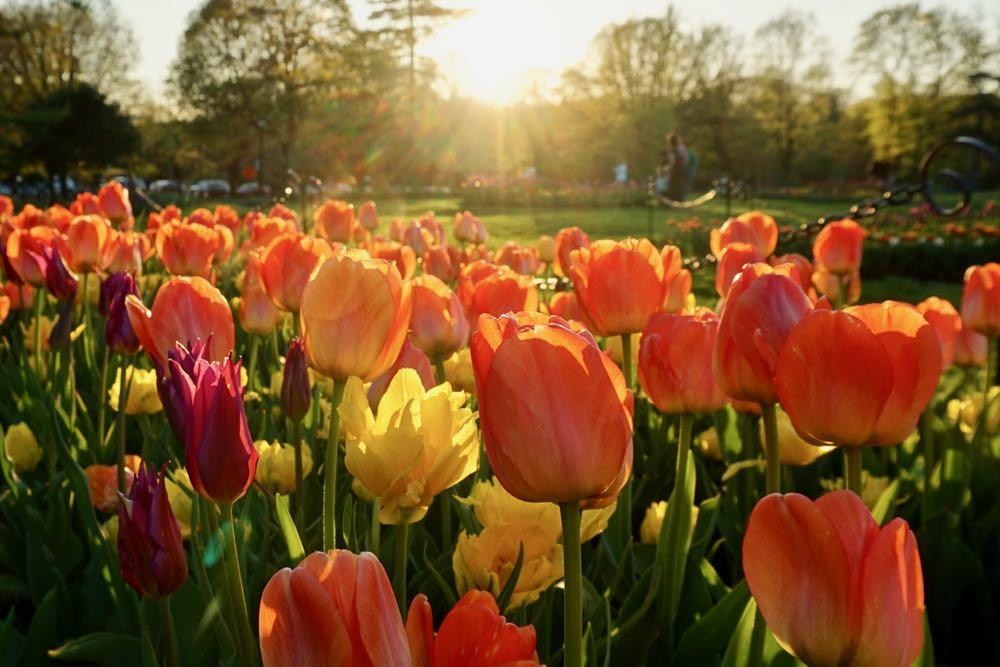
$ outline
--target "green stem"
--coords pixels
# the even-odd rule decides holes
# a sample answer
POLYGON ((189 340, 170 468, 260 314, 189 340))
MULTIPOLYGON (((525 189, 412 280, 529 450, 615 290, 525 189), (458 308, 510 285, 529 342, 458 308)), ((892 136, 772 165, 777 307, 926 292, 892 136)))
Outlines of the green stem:
POLYGON ((126 420, 126 412, 129 386, 129 364, 128 357, 123 357, 119 382, 119 392, 117 422, 118 428, 117 468, 118 488, 121 493, 127 492, 124 460, 126 447, 126 434, 125 430, 126 420))
POLYGON ((767 634, 767 626, 759 608, 756 609, 749 650, 749 660, 747 664, 751 667, 759 667, 764 664, 763 655, 767 634))
POLYGON ((70 408, 69 412, 70 416, 70 429, 75 431, 76 425, 77 405, 76 400, 77 388, 75 372, 74 343, 71 338, 68 342, 66 348, 67 362, 67 366, 69 378, 69 392, 70 408))
POLYGON ((980 426, 986 423, 987 409, 989 405, 989 392, 993 384, 996 372, 997 354, 996 356, 997 344, 997 340, 991 338, 987 340, 986 373, 983 392, 983 399, 980 422, 980 426))
POLYGON ((293 420, 292 429, 292 442, 294 449, 295 471, 295 483, 296 483, 294 495, 295 501, 295 512, 297 528, 300 532, 304 531, 304 500, 303 477, 302 448, 302 442, 300 434, 301 424, 299 420, 293 420))
POLYGON ((632 365, 632 353, 631 344, 632 340, 630 334, 621 334, 622 357, 623 361, 622 368, 628 388, 633 390, 632 365))
POLYGON ((41 287, 35 289, 34 296, 35 326, 34 335, 34 361, 35 371, 39 378, 42 378, 41 365, 41 326, 42 310, 44 302, 44 293, 41 287))
POLYGON ((394 566, 393 588, 397 602, 402 614, 406 614, 408 547, 408 532, 409 524, 404 522, 396 526, 396 538, 394 566))
POLYGON ((241 658, 238 664, 247 665, 256 664, 256 651, 254 643, 253 632, 250 626, 235 534, 235 524, 233 519, 232 502, 219 503, 224 521, 228 524, 223 531, 226 551, 225 568, 232 599, 233 613, 237 616, 236 620, 241 658))
POLYGON ((179 667, 179 652, 174 621, 169 597, 162 597, 158 599, 163 626, 162 637, 162 651, 166 667, 179 667))
POLYGON ((98 396, 98 428, 97 435, 99 440, 98 445, 98 450, 102 452, 106 435, 105 429, 106 425, 105 421, 107 396, 107 369, 109 362, 110 347, 105 346, 100 373, 100 392, 98 396))
POLYGON ((324 550, 328 551, 336 548, 336 507, 337 473, 339 446, 339 414, 338 409, 341 402, 346 384, 344 380, 335 380, 334 385, 329 426, 328 441, 325 459, 323 509, 323 538, 324 550))
POLYGON ((90 273, 83 273, 81 286, 83 305, 82 303, 84 330, 83 328, 82 336, 85 358, 89 368, 93 368, 95 364, 92 354, 91 339, 91 321, 90 312, 89 285, 90 273))
POLYGON ((568 667, 582 667, 582 637, 583 633, 582 612, 582 570, 580 536, 581 510, 577 502, 560 503, 563 534, 565 600, 564 621, 564 655, 563 666, 568 667))
POLYGON ((845 463, 845 488, 853 492, 861 498, 862 492, 862 461, 863 449, 860 447, 844 447, 845 463))
POLYGON ((434 363, 437 383, 441 384, 446 381, 446 377, 444 367, 444 356, 439 354, 434 356, 434 363))
POLYGON ((921 415, 920 422, 920 437, 923 447, 925 475, 925 495, 930 491, 933 469, 936 464, 935 446, 933 428, 933 411, 929 405, 921 415))
POLYGON ((375 557, 380 557, 380 501, 378 497, 375 497, 372 502, 372 514, 370 527, 369 546, 369 550, 377 556, 375 557))
POLYGON ((444 548, 448 548, 452 543, 452 527, 451 514, 450 493, 446 491, 438 495, 438 500, 440 503, 440 523, 442 544, 444 548))
POLYGON ((761 404, 761 409, 765 436, 764 440, 766 464, 766 493, 781 493, 781 476, 780 447, 778 435, 775 404, 761 404))
POLYGON ((250 335, 250 342, 249 361, 247 370, 248 376, 248 389, 252 391, 257 389, 258 383, 256 376, 256 372, 260 339, 259 335, 250 335))

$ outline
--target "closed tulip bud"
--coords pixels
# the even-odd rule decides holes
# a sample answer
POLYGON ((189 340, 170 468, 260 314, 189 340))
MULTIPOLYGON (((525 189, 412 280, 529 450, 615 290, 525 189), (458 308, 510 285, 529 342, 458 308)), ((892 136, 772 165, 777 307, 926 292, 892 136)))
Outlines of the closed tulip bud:
MULTIPOLYGON (((271 492, 281 494, 290 494, 296 490, 295 450, 293 446, 276 442, 272 443, 261 440, 255 442, 254 446, 259 455, 255 476, 255 480, 271 492)), ((302 473, 303 477, 313 469, 313 463, 311 449, 306 443, 301 449, 302 461, 302 473)))
POLYGON ((497 252, 494 259, 497 264, 507 266, 522 275, 532 276, 540 272, 544 267, 541 263, 534 248, 524 246, 511 242, 507 242, 497 252))
POLYGON ((74 215, 87 215, 91 214, 104 215, 104 213, 101 209, 97 196, 89 192, 77 193, 75 200, 70 204, 70 212, 74 215))
POLYGON ((469 323, 462 305, 457 296, 439 279, 431 275, 424 275, 411 280, 413 307, 410 324, 412 340, 415 346, 431 357, 448 356, 468 343, 470 331, 469 323))
POLYGON ((467 243, 476 244, 485 243, 488 239, 488 235, 483 224, 480 219, 468 211, 455 214, 453 229, 453 234, 456 239, 467 243))
POLYGON ((539 237, 536 248, 539 259, 546 264, 550 264, 555 260, 556 254, 556 247, 553 237, 547 235, 543 235, 539 237))
POLYGON ((311 388, 303 341, 301 337, 296 336, 290 341, 285 360, 283 380, 281 387, 281 402, 284 413, 288 418, 294 421, 301 421, 308 412, 311 405, 311 388))
POLYGON ((409 283, 404 283, 397 268, 387 261, 368 258, 362 254, 349 253, 328 259, 316 270, 304 289, 300 312, 301 328, 307 357, 312 367, 327 376, 339 381, 355 375, 369 382, 385 372, 397 357, 406 335, 412 310, 412 299, 409 283))
POLYGON ((132 217, 132 210, 128 190, 116 181, 110 181, 101 188, 97 195, 97 202, 101 213, 113 223, 119 225, 127 225, 132 217))
POLYGON ((425 253, 427 249, 435 244, 435 240, 432 232, 424 228, 416 221, 412 221, 403 229, 401 242, 412 249, 416 255, 421 256, 425 253))
POLYGON ((483 435, 492 468, 503 486, 515 497, 532 502, 580 502, 583 507, 602 507, 613 502, 629 477, 632 464, 632 423, 633 399, 621 370, 602 352, 589 332, 575 333, 563 320, 539 314, 522 313, 495 318, 487 315, 481 317, 471 345, 483 435))
POLYGON ((281 316, 281 312, 271 299, 265 290, 261 276, 262 270, 261 258, 258 251, 251 251, 247 259, 242 286, 240 304, 238 312, 241 325, 246 332, 260 335, 267 334, 273 331, 281 316))
POLYGON ((764 257, 756 247, 747 243, 739 242, 734 242, 722 248, 716 265, 715 286, 718 295, 724 298, 728 295, 733 281, 743 270, 746 265, 762 262, 764 257))
POLYGON ((130 295, 138 299, 138 290, 135 277, 126 273, 114 274, 104 281, 101 292, 102 302, 107 296, 107 313, 104 332, 105 343, 114 352, 124 355, 133 355, 141 349, 140 341, 134 329, 130 318, 126 300, 130 295))
POLYGON ((416 271, 417 259, 417 253, 410 246, 391 241, 377 241, 371 245, 370 254, 373 258, 387 260, 393 262, 396 266, 404 280, 411 278, 416 271))
POLYGON ((313 216, 315 229, 321 237, 330 241, 342 243, 349 243, 353 238, 356 226, 355 214, 353 205, 339 200, 327 200, 316 209, 313 216))
POLYGON ((78 279, 65 263, 57 246, 53 245, 46 250, 46 262, 45 285, 54 298, 60 301, 64 301, 76 295, 78 287, 78 279))
MULTIPOLYGON (((58 317, 49 334, 48 342, 50 349, 55 350, 64 348, 71 341, 72 327, 72 323, 74 315, 76 295, 74 292, 70 297, 63 301, 60 307, 58 317)), ((85 325, 84 323, 81 327, 81 331, 85 325)))
POLYGON ((778 229, 773 217, 757 211, 751 211, 727 220, 720 228, 712 229, 710 233, 710 245, 712 252, 717 258, 721 257, 722 250, 727 246, 733 243, 745 243, 754 247, 760 258, 765 258, 771 255, 777 246, 778 236, 778 229))
POLYGON ((988 263, 981 266, 973 266, 966 270, 962 306, 962 318, 967 328, 989 337, 1000 337, 1000 263, 988 263))
POLYGON ((812 274, 812 284, 820 294, 824 295, 832 302, 842 306, 856 303, 860 299, 862 286, 859 272, 847 275, 837 275, 829 272, 821 266, 812 274))
POLYGON ((367 395, 369 404, 373 410, 377 410, 379 404, 390 384, 401 369, 408 368, 416 371, 425 389, 431 389, 437 384, 434 370, 429 359, 426 354, 414 346, 407 337, 404 342, 399 355, 391 367, 384 373, 369 384, 367 395))
POLYGON ((989 345, 989 339, 985 336, 970 329, 963 323, 955 338, 954 355, 953 361, 956 366, 964 368, 986 368, 989 345))
POLYGON ((107 272, 127 272, 135 274, 141 273, 143 263, 153 255, 153 247, 147 235, 131 231, 118 232, 113 229, 102 254, 101 265, 107 272))
MULTIPOLYGON (((130 366, 127 376, 127 394, 125 410, 128 415, 159 413, 163 408, 158 393, 156 372, 152 369, 143 369, 130 366)), ((116 412, 120 410, 119 399, 123 372, 119 369, 115 376, 114 382, 108 392, 108 399, 110 407, 116 412)))
POLYGON ((749 588, 770 631, 785 649, 809 665, 912 665, 923 646, 924 597, 922 572, 916 539, 904 519, 894 519, 881 529, 860 499, 850 491, 834 491, 814 502, 799 494, 772 494, 759 501, 751 513, 743 543, 743 567, 749 588))
POLYGON ((423 270, 425 274, 434 276, 446 283, 450 283, 456 280, 464 263, 464 255, 458 248, 451 246, 438 245, 428 248, 424 255, 423 270))
POLYGON ((661 310, 666 299, 667 286, 662 256, 648 240, 628 238, 622 241, 601 240, 573 252, 571 277, 577 297, 596 333, 605 336, 636 333, 642 330, 652 316, 661 310))
POLYGON ((692 276, 690 271, 684 268, 680 249, 676 246, 667 245, 660 251, 664 267, 666 288, 664 298, 663 309, 668 312, 677 313, 682 311, 686 307, 692 288, 692 276))
POLYGON ((102 261, 108 241, 112 235, 113 231, 106 218, 98 215, 87 215, 73 218, 58 243, 68 265, 75 271, 81 273, 88 273, 93 272, 102 266, 102 261))
POLYGON ((763 263, 756 263, 745 268, 734 280, 724 306, 716 338, 713 362, 714 373, 723 392, 732 399, 768 404, 777 402, 778 397, 774 385, 775 365, 789 332, 812 308, 812 304, 795 280, 763 263))
POLYGON ((156 254, 169 273, 179 276, 196 276, 207 279, 211 276, 214 258, 222 245, 222 240, 214 228, 191 222, 172 221, 161 225, 156 234, 156 254))
POLYGON ((961 316, 951 303, 941 298, 932 296, 917 304, 916 308, 934 329, 940 343, 942 354, 942 370, 945 370, 951 366, 954 360, 956 339, 962 327, 961 316))
MULTIPOLYGON (((664 519, 665 519, 668 506, 668 501, 654 501, 647 509, 640 527, 640 542, 644 544, 657 544, 664 519)), ((696 526, 699 510, 698 506, 692 506, 691 511, 691 522, 690 529, 692 534, 696 526)))
POLYGON ((404 628, 388 577, 376 556, 367 552, 356 555, 347 550, 332 550, 327 553, 316 552, 303 559, 295 569, 284 568, 275 573, 265 587, 261 597, 259 617, 260 650, 264 667, 278 667, 339 664, 352 665, 388 665, 408 667, 413 664, 404 628))
POLYGON ((819 233, 813 243, 813 254, 815 262, 827 272, 838 276, 850 275, 859 271, 862 259, 862 246, 867 233, 855 220, 845 219, 827 224, 819 233))
POLYGON ((362 229, 373 231, 378 228, 378 218, 376 204, 372 201, 367 201, 359 207, 357 215, 358 222, 362 229))
POLYGON ((653 317, 643 331, 638 356, 638 377, 643 390, 659 411, 667 413, 711 413, 721 408, 729 401, 718 385, 712 367, 713 352, 719 325, 718 317, 710 310, 702 308, 693 315, 662 313, 653 317))
POLYGON ((43 451, 28 424, 21 422, 10 426, 3 435, 5 454, 16 472, 23 474, 34 471, 43 457, 43 451))
POLYGON ((166 597, 179 590, 186 580, 188 574, 186 558, 179 525, 172 511, 163 470, 157 475, 151 474, 145 464, 141 468, 127 496, 123 495, 118 511, 118 550, 122 577, 140 594, 153 597, 166 597))
POLYGON ((573 259, 571 254, 576 250, 589 247, 590 243, 588 235, 578 227, 561 228, 557 233, 555 239, 555 262, 552 270, 558 275, 570 278, 573 259))
MULTIPOLYGON (((782 465, 801 467, 809 465, 819 458, 837 449, 834 445, 818 445, 805 441, 796 431, 787 414, 780 406, 776 406, 776 417, 779 451, 779 460, 782 465)), ((759 428, 761 443, 766 440, 764 420, 760 420, 759 428)))
POLYGON ((932 398, 939 381, 942 365, 940 344, 934 330, 912 305, 888 301, 884 303, 850 307, 842 311, 818 310, 808 314, 791 330, 777 359, 775 385, 781 403, 799 434, 810 442, 851 446, 886 446, 900 443, 913 431, 921 414, 932 398))
POLYGON ((37 288, 45 286, 45 281, 47 266, 47 253, 58 236, 58 230, 45 226, 38 226, 28 229, 14 229, 6 240, 6 254, 9 266, 21 281, 37 288))
POLYGON ((470 322, 476 321, 480 314, 484 313, 496 316, 509 312, 532 311, 537 310, 539 302, 537 289, 530 277, 518 274, 508 267, 497 266, 484 260, 478 260, 463 267, 459 276, 457 293, 466 309, 470 322))

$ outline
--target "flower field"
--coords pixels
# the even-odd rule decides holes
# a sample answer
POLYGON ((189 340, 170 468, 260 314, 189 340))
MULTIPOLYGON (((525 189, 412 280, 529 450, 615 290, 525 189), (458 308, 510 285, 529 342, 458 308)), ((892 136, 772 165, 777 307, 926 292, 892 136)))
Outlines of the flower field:
POLYGON ((375 202, 324 201, 306 215, 279 204, 241 214, 228 205, 134 215, 127 190, 114 182, 65 206, 16 208, 0 196, 0 428, 0 665, 368 665, 411 666, 567 665, 926 666, 1000 663, 1000 388, 996 386, 1000 296, 995 210, 988 205, 965 224, 938 220, 921 208, 864 225, 849 219, 828 222, 808 239, 779 243, 794 223, 776 211, 749 211, 720 222, 693 218, 657 224, 656 238, 605 238, 568 224, 531 239, 497 242, 486 216, 381 216, 375 202), (891 290, 900 276, 947 290, 917 299, 891 290), (688 267, 685 257, 709 253, 708 268, 688 267), (865 293, 868 279, 878 280, 878 302, 865 293))

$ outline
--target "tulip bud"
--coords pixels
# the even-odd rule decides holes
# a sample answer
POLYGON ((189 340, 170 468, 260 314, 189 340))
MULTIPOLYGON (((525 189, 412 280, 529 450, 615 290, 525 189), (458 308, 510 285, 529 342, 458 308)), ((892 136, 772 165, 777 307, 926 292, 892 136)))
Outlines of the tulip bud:
POLYGON ((373 231, 378 227, 378 218, 376 204, 371 201, 367 201, 358 208, 357 218, 360 225, 364 230, 373 231))
POLYGON ((101 295, 102 301, 106 296, 108 309, 104 333, 106 345, 116 353, 124 355, 132 355, 139 351, 141 346, 130 320, 126 303, 126 298, 130 295, 138 296, 138 290, 135 277, 127 273, 112 274, 104 283, 110 284, 106 291, 103 283, 101 295))
POLYGON ((165 466, 158 475, 152 474, 143 463, 127 497, 122 494, 118 514, 118 550, 122 576, 139 594, 156 597, 169 596, 180 588, 187 578, 187 564, 179 526, 170 505, 164 474, 165 466))
POLYGON ((835 275, 850 275, 859 271, 862 259, 863 242, 867 233, 855 220, 845 219, 827 224, 818 234, 813 244, 813 253, 815 261, 825 271, 835 275))
POLYGON ((76 294, 72 293, 63 303, 59 311, 59 315, 49 334, 49 349, 53 350, 63 348, 70 340, 75 303, 76 294))
POLYGON ((13 466, 15 471, 19 473, 31 472, 35 469, 43 456, 43 452, 29 426, 23 422, 10 425, 3 437, 6 456, 13 466))
POLYGON ((212 344, 211 336, 205 341, 196 340, 189 349, 179 342, 169 351, 167 363, 163 365, 156 364, 157 378, 157 391, 166 417, 177 440, 181 443, 186 443, 186 412, 184 391, 186 386, 186 378, 195 376, 202 363, 208 363, 208 354, 212 344), (172 363, 178 363, 183 370, 183 375, 171 372, 172 363))
POLYGON ((284 372, 281 390, 282 407, 285 415, 293 421, 301 421, 310 409, 311 399, 311 391, 303 340, 297 336, 290 341, 285 360, 284 372))
POLYGON ((75 295, 78 288, 78 279, 63 260, 59 248, 52 244, 46 251, 46 260, 45 283, 48 290, 57 300, 64 301, 75 295))
POLYGON ((988 263, 984 265, 969 267, 965 274, 962 307, 962 318, 966 327, 991 338, 1000 336, 1000 264, 988 263))
POLYGON ((714 257, 721 258, 722 249, 733 243, 745 243, 755 248, 760 257, 766 257, 772 254, 777 246, 778 236, 778 228, 773 217, 757 211, 751 211, 730 219, 725 222, 721 228, 710 230, 710 246, 714 257))
POLYGON ((578 227, 561 228, 555 238, 555 259, 553 270, 557 275, 569 277, 572 264, 572 252, 577 249, 589 247, 590 243, 589 236, 578 227))

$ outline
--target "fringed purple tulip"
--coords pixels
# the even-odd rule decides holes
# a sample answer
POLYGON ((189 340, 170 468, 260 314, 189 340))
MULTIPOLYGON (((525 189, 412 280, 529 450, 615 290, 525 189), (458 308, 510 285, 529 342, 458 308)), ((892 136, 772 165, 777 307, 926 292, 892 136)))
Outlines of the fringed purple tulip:
POLYGON ((311 403, 311 392, 307 364, 305 357, 303 338, 297 336, 290 341, 285 361, 283 380, 281 390, 281 402, 284 413, 288 418, 294 421, 301 421, 309 411, 311 403))

